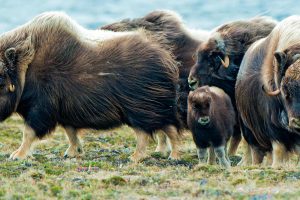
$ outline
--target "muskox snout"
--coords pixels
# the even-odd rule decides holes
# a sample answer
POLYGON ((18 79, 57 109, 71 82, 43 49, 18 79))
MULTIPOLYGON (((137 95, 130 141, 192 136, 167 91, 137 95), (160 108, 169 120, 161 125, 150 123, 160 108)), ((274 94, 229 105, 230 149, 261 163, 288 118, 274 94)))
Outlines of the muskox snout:
POLYGON ((300 118, 291 118, 289 121, 289 125, 291 128, 300 129, 300 118))
POLYGON ((198 122, 199 124, 203 125, 207 125, 210 121, 210 117, 209 116, 205 116, 203 117, 199 117, 198 122))
POLYGON ((191 90, 195 90, 199 85, 199 83, 196 79, 192 78, 190 79, 189 77, 188 82, 189 86, 191 90))

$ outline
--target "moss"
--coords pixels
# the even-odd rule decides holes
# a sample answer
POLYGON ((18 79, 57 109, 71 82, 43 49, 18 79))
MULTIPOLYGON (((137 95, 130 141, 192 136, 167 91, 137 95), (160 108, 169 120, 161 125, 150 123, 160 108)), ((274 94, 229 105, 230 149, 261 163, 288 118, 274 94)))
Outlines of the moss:
POLYGON ((63 188, 61 186, 57 185, 52 185, 50 188, 50 190, 53 196, 60 196, 58 195, 62 192, 63 188))
POLYGON ((243 178, 239 178, 237 179, 236 179, 232 181, 231 182, 232 185, 235 186, 240 184, 244 184, 247 183, 247 180, 243 178))
POLYGON ((104 184, 109 185, 116 185, 114 186, 118 185, 122 185, 121 186, 126 184, 127 182, 125 179, 119 176, 113 176, 107 179, 102 180, 104 184))
MULTIPOLYGON (((23 161, 8 161, 9 154, 21 143, 23 125, 20 120, 11 119, 0 124, 0 199, 127 199, 151 198, 164 199, 172 198, 181 199, 261 199, 267 197, 278 199, 297 199, 300 195, 300 175, 299 168, 284 168, 277 170, 260 166, 236 167, 226 170, 216 165, 199 165, 192 138, 189 134, 183 140, 183 152, 180 160, 171 160, 159 153, 153 153, 156 144, 152 141, 147 150, 149 157, 137 165, 130 162, 129 157, 135 149, 135 138, 132 130, 126 126, 117 129, 106 131, 90 131, 83 136, 84 156, 70 159, 62 159, 63 153, 67 148, 68 142, 63 129, 59 128, 49 138, 38 144, 33 153, 33 157, 23 161), (79 170, 84 167, 95 167, 90 170, 79 170), (268 194, 261 193, 268 190, 268 194)), ((234 165, 240 160, 240 156, 232 156, 231 160, 234 165)))

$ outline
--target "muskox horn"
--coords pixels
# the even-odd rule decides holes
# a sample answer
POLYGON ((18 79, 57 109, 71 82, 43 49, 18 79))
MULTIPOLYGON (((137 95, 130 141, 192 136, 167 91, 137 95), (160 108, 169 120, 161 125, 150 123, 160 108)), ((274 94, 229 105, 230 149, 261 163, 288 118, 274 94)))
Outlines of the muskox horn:
POLYGON ((266 91, 264 86, 262 86, 263 91, 268 95, 271 96, 275 96, 279 95, 281 91, 279 90, 281 89, 278 89, 274 91, 266 91))
POLYGON ((15 90, 15 86, 12 84, 9 85, 9 90, 10 92, 14 92, 15 90))
POLYGON ((219 57, 223 66, 226 68, 228 68, 230 60, 229 62, 229 56, 226 55, 224 59, 224 60, 220 57, 219 57))

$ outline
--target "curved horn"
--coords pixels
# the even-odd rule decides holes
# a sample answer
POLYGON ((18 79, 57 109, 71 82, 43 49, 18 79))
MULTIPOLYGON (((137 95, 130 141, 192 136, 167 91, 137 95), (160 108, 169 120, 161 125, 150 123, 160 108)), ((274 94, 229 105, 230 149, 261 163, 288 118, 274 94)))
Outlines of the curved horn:
POLYGON ((9 85, 9 90, 10 92, 14 92, 15 90, 15 86, 12 84, 9 85))
POLYGON ((276 91, 266 91, 263 85, 262 88, 263 90, 267 95, 272 96, 276 96, 280 94, 281 90, 279 89, 274 90, 276 91))
POLYGON ((219 57, 223 66, 226 68, 228 68, 230 60, 229 61, 229 56, 226 55, 224 59, 224 60, 220 57, 219 57))

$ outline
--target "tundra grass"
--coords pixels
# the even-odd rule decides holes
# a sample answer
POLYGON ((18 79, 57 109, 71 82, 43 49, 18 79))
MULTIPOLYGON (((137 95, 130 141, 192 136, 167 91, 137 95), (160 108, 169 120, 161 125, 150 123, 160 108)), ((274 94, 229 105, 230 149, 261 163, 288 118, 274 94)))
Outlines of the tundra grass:
POLYGON ((135 148, 135 140, 133 131, 127 126, 107 131, 85 131, 81 136, 85 152, 82 157, 64 160, 63 155, 68 146, 67 139, 62 128, 57 128, 55 132, 43 140, 37 142, 31 155, 28 159, 20 161, 12 161, 8 159, 11 152, 18 148, 22 138, 23 122, 20 117, 14 116, 0 124, 0 199, 251 199, 255 200, 278 199, 300 199, 300 168, 296 164, 296 157, 289 166, 279 169, 255 166, 243 167, 235 166, 241 158, 243 148, 238 149, 238 156, 231 157, 231 161, 234 165, 229 171, 217 166, 199 165, 197 158, 194 144, 189 133, 185 133, 182 149, 182 159, 177 161, 169 160, 159 153, 153 153, 155 148, 155 141, 148 148, 149 157, 145 159, 138 165, 131 163, 129 159, 135 148))

